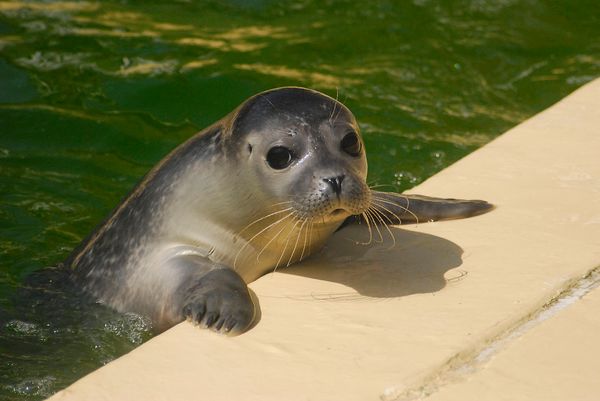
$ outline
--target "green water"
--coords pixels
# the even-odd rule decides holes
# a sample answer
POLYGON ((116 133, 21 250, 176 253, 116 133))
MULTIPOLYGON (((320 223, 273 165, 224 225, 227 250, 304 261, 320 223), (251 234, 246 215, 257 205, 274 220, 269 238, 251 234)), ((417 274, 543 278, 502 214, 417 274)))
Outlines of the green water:
POLYGON ((135 316, 117 314, 96 305, 81 305, 48 274, 32 278, 31 273, 60 262, 79 241, 112 209, 142 175, 167 152, 190 135, 224 115, 250 95, 272 87, 294 85, 313 87, 340 99, 351 108, 361 124, 369 155, 370 183, 387 185, 390 190, 406 190, 600 74, 600 7, 598 1, 473 0, 453 1, 270 1, 266 0, 194 1, 123 1, 92 2, 0 1, 0 400, 41 400, 86 373, 124 353, 150 337, 146 322, 135 316))

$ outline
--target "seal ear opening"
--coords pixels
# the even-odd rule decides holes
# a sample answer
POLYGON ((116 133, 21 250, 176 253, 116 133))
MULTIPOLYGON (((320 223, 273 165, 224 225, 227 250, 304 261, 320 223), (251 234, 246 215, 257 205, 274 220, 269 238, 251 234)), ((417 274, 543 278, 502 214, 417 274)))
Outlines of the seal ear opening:
POLYGON ((249 155, 250 154, 251 154, 253 149, 252 145, 249 143, 248 143, 247 147, 249 155))

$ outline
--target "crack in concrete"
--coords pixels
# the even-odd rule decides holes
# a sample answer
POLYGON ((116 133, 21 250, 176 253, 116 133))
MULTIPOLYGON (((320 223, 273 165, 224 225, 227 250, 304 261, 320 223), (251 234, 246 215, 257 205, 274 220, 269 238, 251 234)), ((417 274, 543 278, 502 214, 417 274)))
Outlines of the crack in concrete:
POLYGON ((460 352, 450 359, 435 373, 427 376, 418 383, 408 388, 395 387, 386 389, 380 397, 381 401, 407 401, 420 400, 428 397, 439 390, 445 385, 462 381, 472 374, 479 370, 497 354, 510 345, 513 341, 581 299, 594 289, 600 286, 600 265, 587 273, 584 277, 571 283, 562 291, 539 309, 521 319, 511 328, 485 342, 483 346, 467 351, 460 352))

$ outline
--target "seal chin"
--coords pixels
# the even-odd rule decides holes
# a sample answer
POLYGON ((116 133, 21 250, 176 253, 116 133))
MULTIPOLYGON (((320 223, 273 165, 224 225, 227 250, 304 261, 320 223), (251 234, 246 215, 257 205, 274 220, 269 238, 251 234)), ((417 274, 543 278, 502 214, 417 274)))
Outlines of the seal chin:
POLYGON ((359 198, 345 199, 346 198, 338 199, 325 198, 327 199, 323 202, 311 203, 306 201, 310 207, 306 205, 300 205, 297 210, 302 217, 309 219, 323 219, 324 222, 334 222, 343 220, 353 215, 359 215, 368 207, 364 206, 368 197, 364 196, 359 198))

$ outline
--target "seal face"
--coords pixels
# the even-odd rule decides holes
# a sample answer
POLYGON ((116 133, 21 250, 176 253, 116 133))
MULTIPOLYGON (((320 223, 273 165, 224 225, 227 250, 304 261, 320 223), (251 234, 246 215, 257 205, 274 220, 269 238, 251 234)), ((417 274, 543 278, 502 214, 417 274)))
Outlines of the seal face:
POLYGON ((252 200, 252 206, 240 220, 249 221, 248 225, 237 233, 237 238, 245 244, 235 255, 233 265, 246 281, 250 281, 270 270, 283 264, 288 265, 310 254, 312 249, 320 247, 324 241, 349 216, 361 213, 369 207, 370 191, 366 183, 367 163, 358 125, 348 109, 334 100, 319 93, 299 88, 287 88, 262 94, 248 101, 236 114, 230 137, 223 141, 230 164, 247 166, 235 177, 242 180, 236 188, 253 183, 254 192, 247 197, 252 200))
POLYGON ((75 250, 65 263, 72 267, 74 276, 84 289, 103 302, 121 311, 130 311, 150 315, 160 331, 186 318, 217 331, 236 333, 244 331, 252 322, 255 310, 246 285, 267 272, 303 259, 322 246, 330 235, 346 221, 364 221, 369 226, 377 224, 400 224, 407 221, 465 217, 489 210, 492 206, 482 201, 449 200, 371 191, 366 184, 367 160, 358 125, 352 113, 341 103, 321 93, 303 88, 290 87, 271 90, 252 97, 223 119, 197 134, 178 147, 153 168, 102 225, 75 250))

